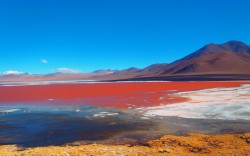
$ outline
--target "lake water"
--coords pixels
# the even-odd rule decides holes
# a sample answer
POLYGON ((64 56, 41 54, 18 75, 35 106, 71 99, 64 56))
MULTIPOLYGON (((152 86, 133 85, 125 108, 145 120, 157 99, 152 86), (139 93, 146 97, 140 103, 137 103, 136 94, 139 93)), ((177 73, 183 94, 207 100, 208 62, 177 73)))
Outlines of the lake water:
MULTIPOLYGON (((116 84, 114 83, 102 85, 91 84, 87 88, 91 90, 86 90, 86 85, 79 88, 77 85, 72 87, 68 85, 30 86, 8 86, 0 87, 0 144, 4 145, 9 144, 15 144, 26 147, 34 147, 54 145, 63 145, 67 144, 74 145, 94 143, 115 144, 145 144, 149 140, 154 139, 166 134, 184 135, 189 132, 202 133, 208 134, 215 133, 241 133, 250 131, 250 120, 238 119, 211 118, 195 118, 194 113, 190 118, 187 116, 149 115, 152 110, 155 112, 159 111, 159 107, 166 112, 182 110, 165 107, 176 102, 174 106, 178 108, 178 102, 185 102, 185 97, 179 99, 169 95, 178 91, 173 88, 179 89, 182 83, 172 84, 162 82, 156 83, 149 83, 128 83, 116 84), (105 88, 95 90, 96 87, 107 87, 105 88), (60 98, 60 94, 65 98, 60 98), (85 93, 89 93, 90 97, 85 93)), ((184 88, 198 88, 191 83, 187 83, 184 88)), ((199 106, 193 110, 199 112, 199 106)), ((199 87, 204 87, 200 82, 199 87)), ((233 84, 228 83, 229 87, 233 84)), ((216 85, 221 86, 221 83, 216 85)))

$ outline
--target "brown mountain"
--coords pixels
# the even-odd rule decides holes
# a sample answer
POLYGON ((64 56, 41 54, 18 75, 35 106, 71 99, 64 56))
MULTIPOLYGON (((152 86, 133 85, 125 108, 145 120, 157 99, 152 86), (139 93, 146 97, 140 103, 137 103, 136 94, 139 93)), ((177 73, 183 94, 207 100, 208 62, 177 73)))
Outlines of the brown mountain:
POLYGON ((79 73, 75 74, 65 73, 55 73, 43 75, 41 74, 42 75, 34 74, 36 75, 29 74, 11 75, 1 75, 0 78, 0 82, 20 82, 37 81, 61 81, 78 80, 95 80, 94 77, 99 76, 109 75, 111 73, 105 72, 99 72, 97 73, 79 73))
POLYGON ((153 76, 158 75, 166 71, 169 67, 170 66, 166 63, 161 63, 163 64, 154 64, 147 67, 141 70, 140 71, 140 75, 149 75, 153 76))
POLYGON ((210 75, 216 75, 222 77, 228 75, 232 76, 233 75, 238 75, 242 76, 246 75, 250 76, 250 46, 249 46, 242 42, 236 41, 230 41, 223 44, 209 44, 181 59, 169 64, 155 64, 150 66, 143 69, 130 71, 131 70, 126 70, 126 76, 120 75, 119 73, 115 73, 108 76, 108 79, 120 79, 124 78, 125 79, 129 77, 134 78, 144 78, 149 77, 147 78, 156 77, 169 77, 184 76, 182 77, 193 75, 203 75, 203 77, 210 75))
POLYGON ((141 69, 132 67, 127 69, 121 70, 119 70, 107 75, 97 75, 92 77, 92 79, 99 80, 113 80, 128 79, 132 78, 137 77, 138 73, 141 69))
POLYGON ((124 70, 116 71, 113 73, 109 75, 99 75, 94 77, 94 79, 101 80, 117 80, 124 79, 139 78, 148 77, 152 77, 160 75, 168 69, 168 65, 167 63, 164 63, 160 64, 154 64, 147 67, 143 69, 141 69, 133 67, 129 68, 124 70))
POLYGON ((181 59, 176 61, 169 65, 169 69, 163 72, 162 75, 167 75, 172 74, 170 75, 183 74, 193 74, 191 75, 198 74, 250 74, 250 69, 247 67, 250 67, 250 47, 242 42, 235 41, 231 41, 223 44, 210 44, 205 46, 193 53, 181 59))
POLYGON ((14 75, 10 75, 0 76, 0 82, 11 81, 46 81, 69 80, 132 80, 136 79, 151 80, 176 80, 188 78, 188 80, 199 77, 200 78, 195 80, 203 80, 210 77, 214 78, 215 77, 221 80, 226 79, 230 80, 237 79, 250 79, 250 46, 242 42, 236 41, 230 41, 223 44, 209 44, 181 59, 169 64, 154 64, 142 69, 132 67, 124 70, 99 70, 92 73, 68 74, 59 73, 44 75, 32 75, 28 74, 14 75))
POLYGON ((102 70, 97 70, 91 73, 98 74, 111 74, 119 70, 113 70, 109 69, 105 70, 101 69, 102 70))

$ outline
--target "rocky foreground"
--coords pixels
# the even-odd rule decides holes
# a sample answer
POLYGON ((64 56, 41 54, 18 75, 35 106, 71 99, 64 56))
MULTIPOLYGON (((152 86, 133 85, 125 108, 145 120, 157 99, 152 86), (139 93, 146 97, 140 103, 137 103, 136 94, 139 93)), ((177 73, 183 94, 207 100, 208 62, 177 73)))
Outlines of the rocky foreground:
POLYGON ((242 134, 233 134, 211 135, 195 134, 191 133, 186 136, 180 136, 166 135, 158 140, 154 140, 150 141, 147 145, 143 146, 117 145, 106 145, 96 144, 77 146, 54 146, 22 149, 14 145, 8 145, 0 146, 0 156, 65 156, 97 156, 95 155, 108 156, 116 155, 125 156, 143 156, 152 155, 156 156, 169 155, 179 155, 183 156, 196 155, 225 155, 242 156, 246 156, 250 155, 250 133, 242 134))

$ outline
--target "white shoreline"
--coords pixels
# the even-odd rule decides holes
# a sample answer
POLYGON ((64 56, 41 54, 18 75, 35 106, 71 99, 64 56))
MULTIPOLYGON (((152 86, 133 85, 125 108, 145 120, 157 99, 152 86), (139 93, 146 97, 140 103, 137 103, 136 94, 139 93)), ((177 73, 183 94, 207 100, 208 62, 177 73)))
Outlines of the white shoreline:
POLYGON ((206 89, 195 91, 191 91, 175 93, 174 96, 179 96, 191 99, 190 101, 173 104, 153 107, 144 108, 145 112, 145 115, 158 116, 174 116, 186 118, 207 119, 213 119, 236 120, 250 120, 250 85, 241 85, 240 87, 226 88, 218 88, 206 89))

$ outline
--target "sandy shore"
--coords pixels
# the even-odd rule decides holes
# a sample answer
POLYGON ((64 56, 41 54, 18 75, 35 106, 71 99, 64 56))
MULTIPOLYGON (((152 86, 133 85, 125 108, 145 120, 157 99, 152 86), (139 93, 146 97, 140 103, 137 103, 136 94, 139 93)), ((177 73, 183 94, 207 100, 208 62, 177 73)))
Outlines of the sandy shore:
POLYGON ((107 145, 95 144, 79 146, 54 146, 22 149, 14 145, 10 145, 0 146, 0 156, 8 156, 12 155, 19 156, 78 156, 82 155, 93 156, 119 156, 147 156, 152 155, 156 156, 173 155, 181 156, 202 155, 227 155, 248 156, 250 153, 250 133, 242 134, 228 134, 214 135, 192 134, 192 133, 185 136, 180 136, 166 135, 158 140, 153 140, 148 142, 145 146, 115 145, 107 145))

